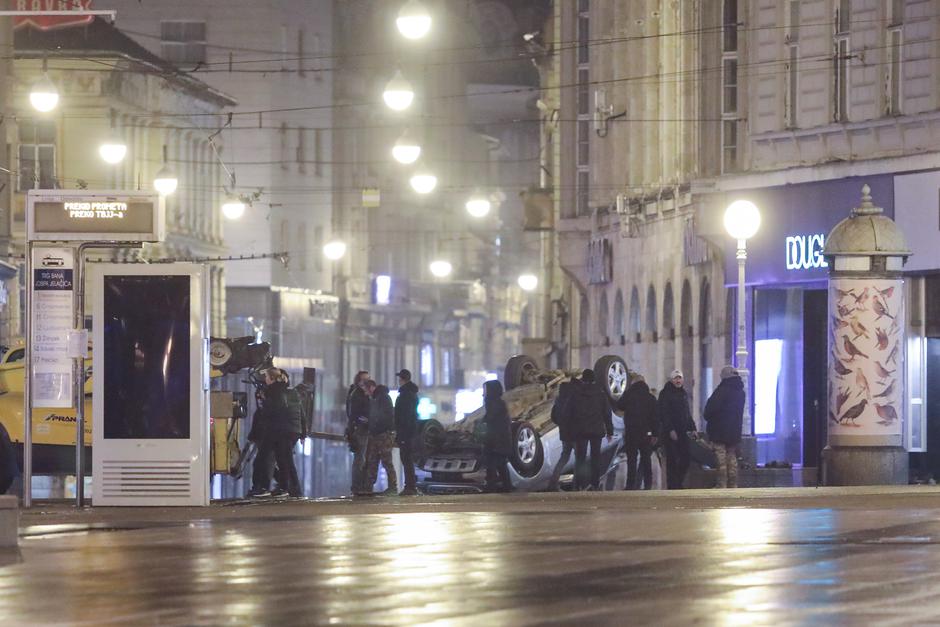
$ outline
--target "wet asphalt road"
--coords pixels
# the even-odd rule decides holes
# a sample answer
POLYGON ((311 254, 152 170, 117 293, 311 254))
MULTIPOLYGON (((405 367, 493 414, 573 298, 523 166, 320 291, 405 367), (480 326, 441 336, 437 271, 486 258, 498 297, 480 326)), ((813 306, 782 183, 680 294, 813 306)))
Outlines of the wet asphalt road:
POLYGON ((62 507, 40 507, 23 516, 20 551, 0 553, 0 625, 418 624, 465 625, 593 624, 646 625, 804 624, 901 625, 940 623, 940 489, 914 488, 901 490, 769 490, 659 494, 501 495, 213 506, 207 509, 95 509, 78 513, 62 507))

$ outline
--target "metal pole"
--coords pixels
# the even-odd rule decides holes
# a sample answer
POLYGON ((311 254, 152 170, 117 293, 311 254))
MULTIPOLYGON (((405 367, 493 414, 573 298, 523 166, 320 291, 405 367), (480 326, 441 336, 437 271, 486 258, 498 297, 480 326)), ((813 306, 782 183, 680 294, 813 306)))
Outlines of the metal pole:
MULTIPOLYGON (((75 388, 74 394, 76 409, 76 445, 75 449, 76 469, 76 507, 83 507, 85 503, 84 494, 84 431, 85 421, 84 408, 85 360, 83 356, 78 356, 73 367, 73 377, 75 388)), ((76 292, 76 303, 73 326, 77 330, 83 330, 85 314, 84 265, 85 244, 81 244, 77 249, 74 260, 73 288, 76 292)))
POLYGON ((25 327, 26 325, 24 396, 24 435, 22 500, 24 509, 31 507, 32 495, 32 392, 31 388, 32 368, 32 303, 33 293, 32 259, 33 243, 27 240, 26 247, 26 301, 25 305, 26 315, 25 327))
POLYGON ((737 247, 738 275, 737 302, 737 333, 738 337, 735 366, 739 373, 743 382, 746 396, 743 415, 742 434, 748 436, 752 434, 750 410, 749 412, 750 399, 747 399, 749 388, 749 379, 747 365, 748 356, 746 332, 746 288, 745 284, 746 240, 739 239, 737 247))

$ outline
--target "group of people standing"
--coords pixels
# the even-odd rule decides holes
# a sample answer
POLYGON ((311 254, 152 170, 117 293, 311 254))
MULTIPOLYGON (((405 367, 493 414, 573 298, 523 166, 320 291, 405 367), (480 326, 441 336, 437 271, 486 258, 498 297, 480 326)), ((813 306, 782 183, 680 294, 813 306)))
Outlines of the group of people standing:
POLYGON ((345 436, 353 457, 351 492, 355 495, 371 495, 377 478, 380 462, 385 469, 388 480, 387 489, 381 494, 392 495, 399 494, 397 476, 392 459, 393 449, 398 447, 404 475, 404 487, 400 495, 417 495, 416 477, 412 451, 413 441, 417 431, 418 413, 418 389, 409 370, 403 369, 396 374, 399 382, 398 397, 393 404, 388 386, 378 384, 371 379, 368 371, 359 371, 348 391, 346 401, 347 427, 345 436))

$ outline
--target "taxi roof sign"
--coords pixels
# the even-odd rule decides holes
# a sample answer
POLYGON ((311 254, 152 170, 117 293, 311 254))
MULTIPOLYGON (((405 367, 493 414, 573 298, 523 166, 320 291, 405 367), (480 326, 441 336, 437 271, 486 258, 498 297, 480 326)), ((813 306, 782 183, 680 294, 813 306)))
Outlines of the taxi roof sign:
POLYGON ((165 206, 163 198, 151 191, 29 190, 27 196, 27 240, 32 241, 91 241, 114 242, 162 242, 165 237, 165 206))

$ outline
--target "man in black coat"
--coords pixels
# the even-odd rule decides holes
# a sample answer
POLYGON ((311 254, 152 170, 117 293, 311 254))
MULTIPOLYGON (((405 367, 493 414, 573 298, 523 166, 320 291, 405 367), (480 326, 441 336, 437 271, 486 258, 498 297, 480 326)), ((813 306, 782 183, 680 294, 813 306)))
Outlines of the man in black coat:
POLYGON ((743 382, 736 369, 729 365, 724 367, 721 372, 721 382, 706 403, 704 417, 707 423, 706 432, 712 444, 719 462, 717 487, 722 488, 727 487, 736 488, 738 467, 737 456, 737 447, 741 440, 745 394, 743 382))
POLYGON ((577 437, 574 432, 573 415, 573 404, 571 400, 579 383, 576 378, 560 384, 557 397, 553 405, 551 413, 552 420, 558 428, 559 438, 562 443, 562 450, 554 469, 548 487, 548 491, 556 491, 561 474, 575 449, 577 437))
POLYGON ((255 417, 262 425, 258 444, 258 452, 254 463, 251 496, 258 497, 272 494, 269 489, 275 463, 278 469, 278 488, 275 495, 302 496, 299 481, 293 458, 293 450, 302 430, 300 413, 293 411, 288 399, 288 379, 285 372, 277 368, 270 368, 265 371, 265 386, 263 390, 263 401, 255 417))
POLYGON ((365 388, 365 384, 369 379, 369 373, 361 370, 356 376, 354 383, 347 396, 346 408, 348 421, 345 435, 350 449, 353 454, 351 492, 354 494, 366 492, 365 484, 367 480, 365 469, 366 456, 368 447, 368 421, 370 406, 370 397, 365 388))
POLYGON ((400 495, 417 495, 416 476, 413 455, 414 439, 417 433, 418 421, 419 388, 412 380, 412 373, 406 369, 402 369, 397 375, 400 387, 394 410, 395 419, 396 443, 399 448, 401 462, 404 474, 404 488, 400 495))
POLYGON ((510 492, 513 488, 508 470, 509 457, 512 453, 512 424, 507 405, 502 398, 503 392, 503 385, 498 381, 493 380, 484 382, 484 400, 485 414, 482 420, 486 426, 486 430, 483 446, 484 460, 486 467, 486 491, 510 492))
POLYGON ((661 423, 667 461, 667 488, 672 489, 681 489, 690 463, 690 447, 687 433, 695 430, 695 424, 692 418, 689 400, 683 386, 684 377, 680 370, 675 370, 670 374, 669 381, 660 393, 658 400, 658 412, 661 423))
POLYGON ((613 435, 611 408, 606 392, 596 383, 594 371, 586 368, 582 373, 580 385, 576 387, 572 397, 574 421, 573 431, 577 438, 575 452, 575 489, 584 489, 588 487, 598 491, 601 472, 601 444, 605 434, 609 442, 613 435), (588 471, 586 461, 587 450, 590 445, 590 470, 588 471), (590 479, 585 486, 584 475, 589 473, 590 479))
POLYGON ((648 490, 652 489, 652 451, 657 442, 660 429, 657 413, 657 403, 643 377, 638 375, 632 384, 617 402, 616 407, 623 412, 624 422, 624 445, 628 463, 627 490, 635 490, 639 488, 637 465, 638 457, 643 480, 644 488, 648 490))

